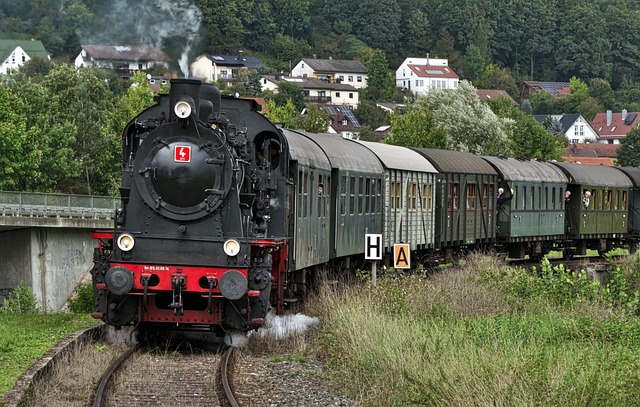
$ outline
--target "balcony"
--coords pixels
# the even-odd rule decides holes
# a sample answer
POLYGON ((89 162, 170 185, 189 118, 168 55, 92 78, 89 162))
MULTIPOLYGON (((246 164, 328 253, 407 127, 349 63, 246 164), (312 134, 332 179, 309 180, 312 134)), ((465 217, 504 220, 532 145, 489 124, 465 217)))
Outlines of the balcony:
POLYGON ((332 100, 330 96, 305 96, 305 101, 307 102, 321 104, 326 104, 331 103, 332 100))

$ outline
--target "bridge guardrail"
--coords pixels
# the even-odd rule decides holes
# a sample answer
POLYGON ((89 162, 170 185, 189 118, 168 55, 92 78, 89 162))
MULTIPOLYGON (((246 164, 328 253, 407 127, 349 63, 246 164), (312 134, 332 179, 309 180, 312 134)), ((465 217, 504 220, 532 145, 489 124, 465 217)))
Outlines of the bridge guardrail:
POLYGON ((115 211, 119 204, 119 198, 112 197, 81 195, 53 194, 24 192, 0 191, 0 216, 53 217, 85 218, 104 219, 113 219, 115 211))

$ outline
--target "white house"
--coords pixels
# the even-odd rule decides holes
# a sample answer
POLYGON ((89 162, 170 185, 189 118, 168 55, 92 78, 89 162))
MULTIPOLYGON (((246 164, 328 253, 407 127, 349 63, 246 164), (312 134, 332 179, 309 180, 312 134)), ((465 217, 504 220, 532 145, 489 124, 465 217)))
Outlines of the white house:
POLYGON ((215 82, 220 79, 224 80, 230 84, 235 84, 239 78, 239 73, 241 69, 257 69, 263 65, 261 61, 255 57, 243 55, 241 51, 238 55, 218 55, 204 54, 195 59, 190 66, 191 76, 198 79, 208 82, 215 82))
POLYGON ((576 114, 540 115, 534 115, 534 117, 538 122, 543 123, 547 117, 550 117, 561 125, 562 130, 571 145, 572 144, 590 142, 596 142, 598 135, 597 133, 581 114, 576 114))
POLYGON ((396 87, 409 90, 416 94, 427 92, 432 89, 454 89, 458 87, 459 77, 448 65, 448 59, 407 57, 396 71, 396 87))
POLYGON ((75 55, 74 62, 76 69, 89 67, 109 69, 115 70, 120 76, 129 77, 136 71, 143 71, 148 70, 156 66, 168 67, 171 60, 167 54, 159 48, 138 46, 86 45, 81 45, 80 51, 75 55))
POLYGON ((302 77, 315 78, 330 83, 338 83, 350 85, 357 89, 363 88, 367 86, 368 70, 363 64, 357 61, 349 60, 335 60, 331 58, 327 59, 304 58, 291 70, 291 76, 296 77, 302 77))
POLYGON ((11 70, 16 70, 34 57, 37 57, 50 60, 50 56, 44 47, 42 42, 37 40, 25 40, 3 39, 0 42, 0 75, 6 75, 11 70))
POLYGON ((267 75, 262 75, 261 80, 262 90, 270 90, 277 93, 279 82, 284 81, 296 84, 304 90, 305 102, 319 104, 347 105, 354 107, 358 106, 359 96, 358 90, 352 85, 340 83, 328 83, 322 80, 309 77, 286 77, 279 75, 275 76, 267 75))

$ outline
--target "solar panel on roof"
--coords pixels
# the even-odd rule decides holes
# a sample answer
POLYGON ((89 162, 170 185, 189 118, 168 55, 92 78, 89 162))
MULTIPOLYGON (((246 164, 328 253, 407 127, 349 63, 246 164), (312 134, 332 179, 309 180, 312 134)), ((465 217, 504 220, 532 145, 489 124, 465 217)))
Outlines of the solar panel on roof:
POLYGON ((632 124, 635 119, 637 115, 637 113, 629 113, 624 122, 625 125, 629 125, 632 124))
POLYGON ((427 73, 432 74, 437 74, 441 75, 444 73, 439 70, 426 70, 427 73))
POLYGON ((355 127, 360 127, 360 124, 351 111, 349 107, 345 106, 338 106, 337 109, 341 112, 352 122, 355 127))
POLYGON ((325 110, 332 115, 335 115, 336 113, 336 112, 333 107, 325 107, 325 110))
POLYGON ((224 61, 224 58, 223 58, 219 56, 213 56, 213 59, 217 61, 224 61))

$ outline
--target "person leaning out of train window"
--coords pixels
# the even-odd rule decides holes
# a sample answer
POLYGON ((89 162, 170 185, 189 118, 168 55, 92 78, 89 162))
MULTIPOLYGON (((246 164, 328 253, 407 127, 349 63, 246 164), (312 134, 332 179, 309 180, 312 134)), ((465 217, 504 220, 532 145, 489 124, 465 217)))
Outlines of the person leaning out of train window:
POLYGON ((590 191, 585 191, 583 195, 582 201, 583 203, 584 208, 587 209, 589 205, 590 199, 591 194, 590 191))
POLYGON ((507 197, 504 193, 504 189, 499 187, 496 200, 496 207, 500 207, 504 202, 511 200, 512 196, 512 194, 508 196, 507 197))
POLYGON ((570 191, 566 191, 565 194, 565 202, 568 203, 570 201, 571 193, 570 191))

